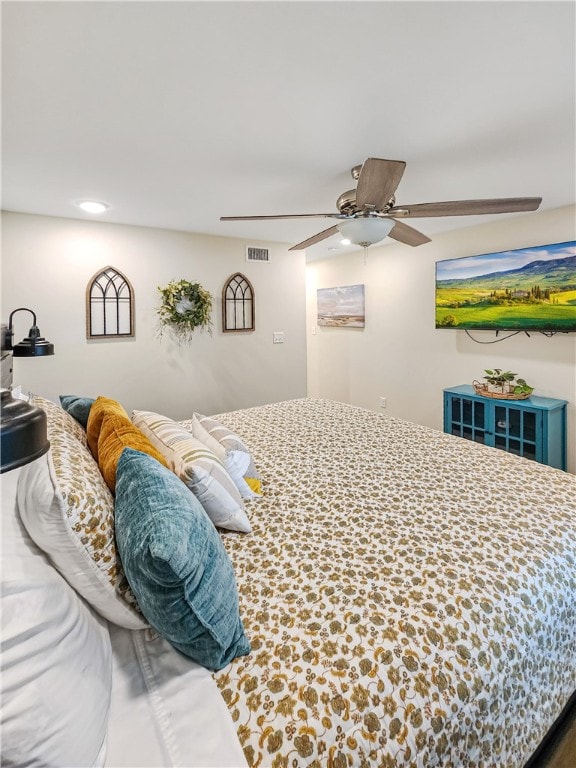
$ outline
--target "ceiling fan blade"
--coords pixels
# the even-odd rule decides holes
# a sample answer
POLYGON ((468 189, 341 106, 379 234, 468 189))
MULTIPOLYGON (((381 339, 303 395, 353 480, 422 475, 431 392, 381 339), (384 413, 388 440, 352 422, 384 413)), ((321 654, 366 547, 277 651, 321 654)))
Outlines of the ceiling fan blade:
POLYGON ((400 221, 395 221, 394 227, 390 232, 388 236, 402 243, 412 246, 418 246, 427 242, 430 242, 430 238, 412 227, 400 221))
POLYGON ((364 163, 361 169, 356 190, 356 205, 358 209, 368 208, 379 211, 384 209, 393 196, 403 175, 406 164, 404 161, 396 161, 374 158, 369 158, 364 163))
POLYGON ((323 218, 336 217, 340 217, 340 213, 316 213, 312 214, 294 214, 272 215, 233 216, 224 216, 220 217, 221 222, 222 221, 261 220, 286 219, 325 217, 323 218))
POLYGON ((290 251, 295 250, 302 250, 331 236, 338 233, 338 227, 335 225, 289 248, 290 251))
POLYGON ((542 201, 542 197, 526 197, 522 198, 502 198, 478 200, 451 201, 397 206, 389 209, 388 214, 394 217, 431 217, 490 214, 536 210, 542 201))

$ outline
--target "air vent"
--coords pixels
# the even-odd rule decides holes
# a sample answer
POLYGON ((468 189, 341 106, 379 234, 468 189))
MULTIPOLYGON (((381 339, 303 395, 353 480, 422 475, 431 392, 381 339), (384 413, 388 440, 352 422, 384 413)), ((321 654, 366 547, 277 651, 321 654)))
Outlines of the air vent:
POLYGON ((246 261, 251 262, 270 262, 270 257, 269 250, 265 248, 260 248, 251 246, 247 246, 246 251, 246 261))

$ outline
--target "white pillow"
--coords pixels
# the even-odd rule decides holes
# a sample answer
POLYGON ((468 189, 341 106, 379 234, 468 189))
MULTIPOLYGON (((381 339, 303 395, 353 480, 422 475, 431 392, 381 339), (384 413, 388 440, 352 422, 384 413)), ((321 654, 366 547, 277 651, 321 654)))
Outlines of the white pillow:
POLYGON ((236 485, 242 497, 248 499, 258 498, 262 495, 261 478, 255 466, 251 453, 239 436, 213 418, 195 413, 191 421, 191 430, 193 435, 213 451, 223 463, 236 485))
POLYGON ((114 527, 114 505, 113 498, 86 444, 82 444, 70 433, 59 426, 48 411, 48 435, 51 445, 50 451, 39 460, 22 468, 18 490, 20 516, 30 536, 49 557, 51 562, 68 582, 93 608, 110 621, 130 629, 143 629, 148 625, 141 613, 124 574, 116 547, 114 527))
POLYGON ((2 619, 0 726, 2 737, 0 764, 4 766, 100 766, 104 764, 111 689, 112 660, 110 639, 106 622, 95 614, 49 563, 45 556, 30 539, 17 516, 16 505, 16 481, 21 469, 2 475, 2 535, 1 539, 2 579, 1 613, 2 619))
POLYGON ((132 421, 145 435, 166 460, 170 469, 182 480, 198 499, 215 526, 244 533, 251 533, 251 527, 238 489, 219 458, 206 446, 194 437, 182 426, 169 418, 153 412, 141 411, 132 411, 132 421))

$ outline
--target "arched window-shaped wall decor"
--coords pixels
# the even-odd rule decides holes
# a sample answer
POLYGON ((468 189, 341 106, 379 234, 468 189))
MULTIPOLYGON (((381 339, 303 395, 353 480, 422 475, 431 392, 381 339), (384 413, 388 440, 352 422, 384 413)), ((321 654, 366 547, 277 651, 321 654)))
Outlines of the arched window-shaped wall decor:
POLYGON ((111 266, 107 266, 92 277, 88 284, 86 294, 86 311, 87 339, 102 338, 113 338, 134 336, 134 291, 128 279, 120 272, 111 266))
POLYGON ((230 277, 224 286, 222 296, 223 332, 242 331, 253 331, 255 327, 255 299, 254 290, 249 280, 239 272, 230 277))

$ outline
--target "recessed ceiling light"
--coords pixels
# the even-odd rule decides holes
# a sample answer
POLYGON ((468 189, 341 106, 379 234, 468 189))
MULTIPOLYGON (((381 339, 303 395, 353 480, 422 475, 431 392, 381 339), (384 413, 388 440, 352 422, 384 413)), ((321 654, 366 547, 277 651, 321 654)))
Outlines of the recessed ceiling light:
POLYGON ((110 207, 108 204, 102 202, 86 200, 87 201, 81 201, 75 204, 85 212, 95 214, 103 213, 105 211, 110 207))
POLYGON ((347 238, 344 238, 340 240, 341 245, 346 245, 346 246, 351 244, 351 240, 347 238))

